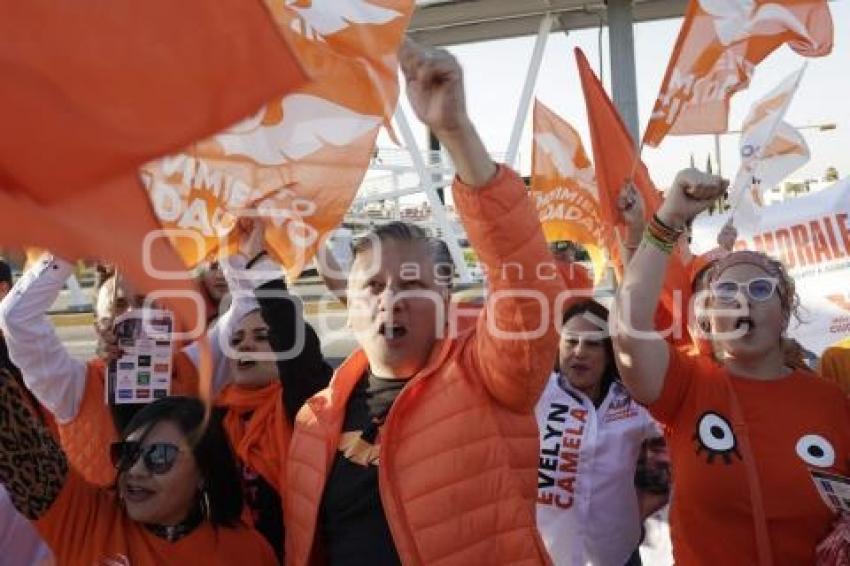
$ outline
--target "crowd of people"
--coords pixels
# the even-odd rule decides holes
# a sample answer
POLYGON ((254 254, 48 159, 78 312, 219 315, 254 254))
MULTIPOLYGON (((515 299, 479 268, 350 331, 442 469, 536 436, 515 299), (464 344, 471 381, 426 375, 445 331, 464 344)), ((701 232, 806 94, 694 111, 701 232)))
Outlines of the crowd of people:
POLYGON ((610 311, 592 297, 593 278, 575 259, 569 242, 547 243, 521 177, 492 162, 466 112, 461 68, 448 52, 407 45, 400 56, 411 107, 451 156, 457 172, 452 192, 471 244, 487 270, 487 298, 469 324, 452 324, 452 266, 446 245, 414 225, 393 221, 355 242, 347 279, 328 281, 347 309, 347 321, 359 347, 334 372, 324 359, 319 338, 289 293, 280 267, 263 248, 259 223, 240 222, 240 251, 203 270, 212 363, 212 406, 201 401, 201 354, 196 343, 174 345, 170 395, 145 404, 121 404, 109 395, 108 375, 123 346, 113 330, 116 317, 147 303, 115 269, 103 269, 96 302, 97 356, 78 362, 64 347, 46 313, 73 269, 69 262, 47 254, 13 285, 8 266, 0 264, 0 564, 274 564, 303 565, 478 564, 639 565, 645 519, 669 503, 674 559, 681 564, 813 564, 820 546, 847 525, 821 501, 811 471, 850 476, 850 400, 838 384, 850 383, 849 363, 839 348, 824 356, 825 377, 802 362, 786 333, 798 307, 793 281, 782 264, 759 252, 733 251, 728 226, 717 249, 704 257, 687 256, 686 227, 727 188, 719 177, 683 170, 647 223, 634 190, 626 186, 619 204, 630 226, 623 243, 624 275, 610 311), (674 341, 658 332, 668 262, 678 248, 687 266, 690 321, 681 322, 687 339, 674 341), (555 266, 550 277, 540 275, 543 264, 555 266))

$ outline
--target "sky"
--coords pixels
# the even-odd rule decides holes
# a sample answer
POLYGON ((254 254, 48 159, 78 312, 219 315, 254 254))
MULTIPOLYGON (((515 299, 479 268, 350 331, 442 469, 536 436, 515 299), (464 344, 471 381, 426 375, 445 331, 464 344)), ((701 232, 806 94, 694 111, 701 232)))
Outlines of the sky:
MULTIPOLYGON (((738 130, 751 105, 807 60, 808 68, 786 115, 786 121, 795 126, 834 123, 838 127, 833 131, 802 130, 812 152, 811 162, 790 176, 790 180, 821 179, 829 166, 835 166, 842 177, 850 175, 850 0, 839 0, 830 4, 835 31, 833 52, 827 57, 804 59, 783 45, 757 67, 750 88, 733 96, 730 106, 729 129, 738 130)), ((468 110, 490 152, 503 153, 507 147, 534 44, 534 36, 449 47, 464 67, 468 110)), ((598 28, 568 33, 556 32, 549 36, 534 95, 579 131, 589 156, 591 151, 583 98, 573 53, 573 47, 581 47, 598 74, 600 65, 598 28)), ((678 18, 634 25, 638 101, 641 135, 645 128, 667 66, 682 20, 678 18)), ((658 148, 644 148, 643 158, 657 186, 663 188, 671 183, 677 171, 687 166, 692 152, 698 167, 704 167, 708 155, 714 152, 714 136, 668 136, 658 148)), ((730 134, 721 137, 722 172, 725 177, 733 177, 738 167, 738 135, 730 134)), ((520 147, 519 170, 528 175, 531 163, 531 110, 529 106, 520 147)), ((608 35, 605 28, 602 42, 604 79, 610 95, 608 35)), ((424 148, 425 128, 416 128, 417 135, 424 148)), ((416 122, 402 98, 409 120, 416 122)), ((388 145, 383 135, 379 145, 388 145)))

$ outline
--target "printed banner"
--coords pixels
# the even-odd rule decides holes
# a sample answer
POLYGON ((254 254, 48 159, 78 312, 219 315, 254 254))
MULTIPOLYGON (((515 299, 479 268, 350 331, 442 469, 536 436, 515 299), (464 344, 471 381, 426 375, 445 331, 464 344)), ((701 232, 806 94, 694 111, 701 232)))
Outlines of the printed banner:
MULTIPOLYGON (((749 249, 760 250, 782 261, 794 278, 801 301, 801 322, 792 321, 788 333, 813 353, 820 355, 825 348, 850 335, 850 225, 850 178, 846 178, 831 187, 813 194, 765 207, 757 225, 753 228, 740 229, 736 249, 749 249)), ((726 216, 700 217, 694 225, 694 247, 696 252, 706 252, 712 245, 726 216)))

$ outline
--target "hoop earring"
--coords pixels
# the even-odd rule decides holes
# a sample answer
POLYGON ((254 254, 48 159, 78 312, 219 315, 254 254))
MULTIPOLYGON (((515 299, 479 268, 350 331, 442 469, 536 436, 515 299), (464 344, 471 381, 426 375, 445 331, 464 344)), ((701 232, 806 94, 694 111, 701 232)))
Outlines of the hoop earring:
POLYGON ((208 493, 206 489, 203 489, 201 493, 201 498, 200 502, 202 514, 207 521, 211 521, 211 517, 212 513, 211 506, 208 493))

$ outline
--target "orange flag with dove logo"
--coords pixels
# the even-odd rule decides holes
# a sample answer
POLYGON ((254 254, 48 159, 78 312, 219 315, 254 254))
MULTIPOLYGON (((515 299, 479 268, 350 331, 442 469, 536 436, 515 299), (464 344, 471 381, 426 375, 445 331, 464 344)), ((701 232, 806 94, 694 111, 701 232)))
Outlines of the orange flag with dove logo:
POLYGON ((531 193, 537 207, 545 237, 550 242, 564 240, 574 241, 586 249, 594 266, 594 276, 598 283, 606 264, 603 231, 599 208, 599 200, 593 168, 587 156, 578 133, 566 122, 540 101, 536 99, 533 110, 533 133, 531 193))
POLYGON ((826 0, 690 0, 686 14, 644 137, 645 144, 657 146, 668 133, 674 135, 727 132, 729 99, 737 92, 747 87, 757 65, 776 49, 786 43, 798 54, 808 57, 824 56, 831 52, 833 40, 833 24, 826 0))
MULTIPOLYGON (((143 258, 143 240, 160 226, 138 177, 138 168, 150 160, 176 150, 243 119, 267 101, 303 83, 305 75, 266 9, 259 1, 235 0, 151 0, 143 2, 106 2, 93 11, 75 2, 19 2, 3 0, 0 21, 0 124, 0 243, 15 246, 42 246, 65 258, 94 257, 115 261, 142 292, 163 289, 191 293, 195 286, 185 273, 186 267, 165 239, 150 243, 147 267, 143 258), (158 276, 150 267, 177 277, 168 281, 158 276)), ((174 308, 187 326, 196 318, 188 308, 174 308)))
POLYGON ((227 130, 145 167, 145 181, 156 213, 184 259, 192 265, 233 244, 235 217, 246 214, 263 218, 265 245, 294 277, 312 257, 323 236, 338 226, 351 203, 368 168, 379 127, 393 114, 398 97, 397 54, 415 3, 411 0, 312 0, 268 3, 280 30, 294 49, 312 81, 296 91, 276 99, 249 118, 227 130))

